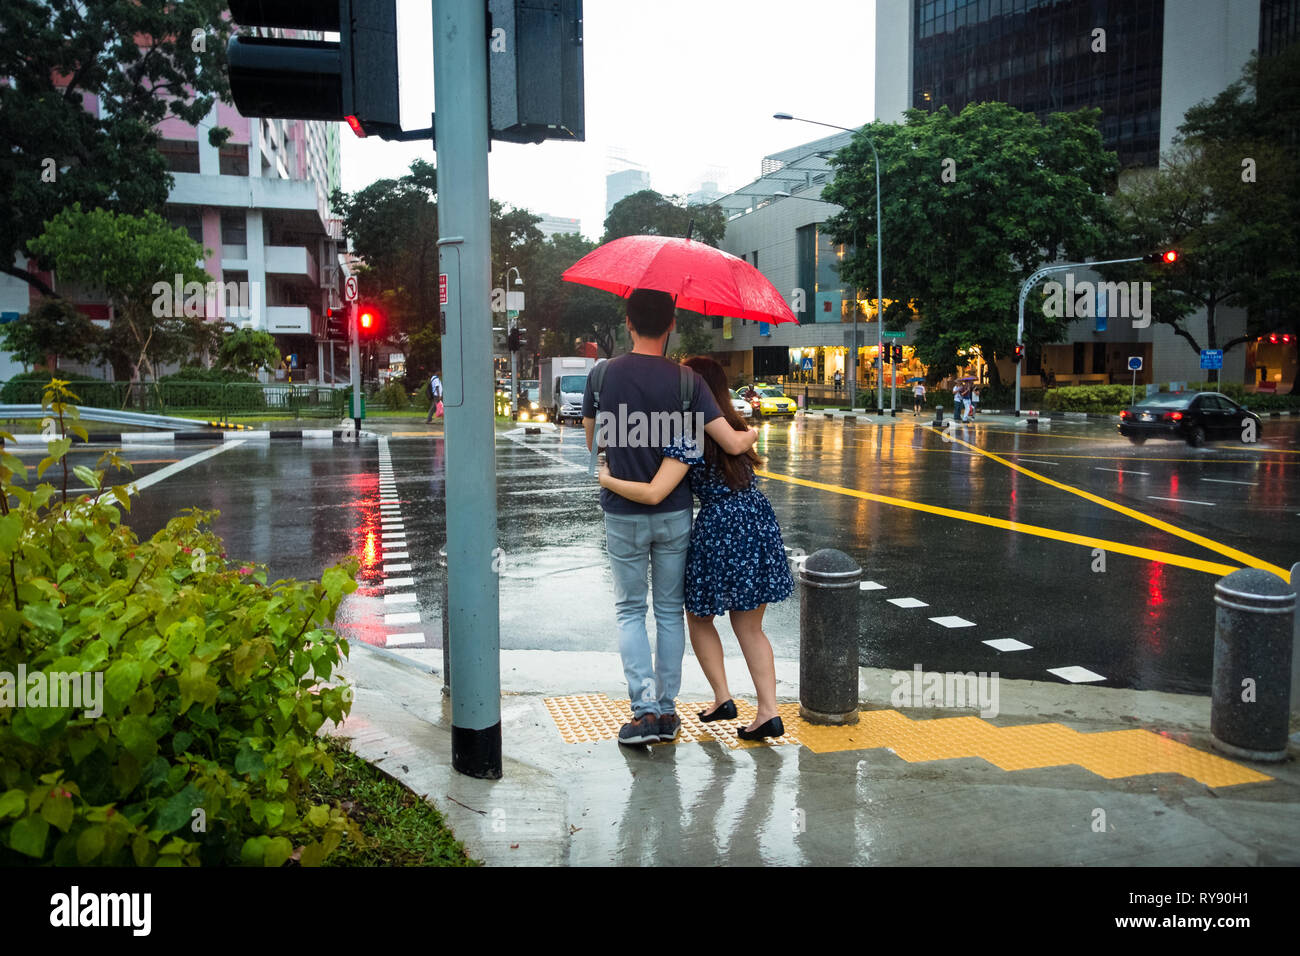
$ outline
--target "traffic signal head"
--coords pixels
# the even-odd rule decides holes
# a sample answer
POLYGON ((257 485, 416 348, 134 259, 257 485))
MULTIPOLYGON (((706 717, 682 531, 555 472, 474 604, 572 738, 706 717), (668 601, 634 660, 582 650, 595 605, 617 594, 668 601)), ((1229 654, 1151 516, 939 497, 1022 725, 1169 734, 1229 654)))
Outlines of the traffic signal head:
POLYGON ((326 315, 326 339, 334 341, 347 341, 346 319, 339 309, 329 308, 326 315))
POLYGON ((359 340, 375 340, 383 333, 383 318, 380 312, 372 306, 360 305, 357 311, 357 332, 359 340))
POLYGON ((892 346, 892 360, 894 364, 900 364, 903 360, 903 346, 896 344, 892 346))
POLYGON ((493 38, 489 43, 490 137, 495 140, 537 144, 546 139, 585 140, 584 101, 583 24, 582 0, 549 0, 543 4, 532 0, 488 0, 489 28, 493 38))
POLYGON ((1169 249, 1162 252, 1151 253, 1144 256, 1142 261, 1149 263, 1172 265, 1179 261, 1180 255, 1178 251, 1174 249, 1169 249))
POLYGON ((1022 360, 1024 351, 1023 345, 1018 344, 1014 347, 1013 362, 1018 363, 1022 360))
POLYGON ((517 328, 512 328, 508 334, 508 349, 513 352, 519 350, 521 346, 521 331, 517 328))
POLYGON ((233 36, 227 50, 229 81, 236 107, 246 116, 346 121, 357 134, 400 132, 397 80, 396 0, 229 0, 230 16, 237 25, 289 30, 301 33, 339 32, 338 42, 304 37, 233 36))

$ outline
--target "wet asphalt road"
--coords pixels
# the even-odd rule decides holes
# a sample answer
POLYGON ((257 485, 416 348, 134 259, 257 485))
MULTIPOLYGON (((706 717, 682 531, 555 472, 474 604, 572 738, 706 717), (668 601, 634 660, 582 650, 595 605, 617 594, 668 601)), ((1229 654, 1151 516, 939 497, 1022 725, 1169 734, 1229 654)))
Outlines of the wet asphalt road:
MULTIPOLYGON (((781 522, 786 545, 808 552, 834 546, 856 558, 874 588, 861 591, 858 642, 863 666, 997 672, 1006 677, 1048 680, 1082 679, 1104 686, 1208 694, 1212 663, 1215 567, 1243 563, 1222 551, 1234 549, 1286 569, 1300 557, 1300 429, 1294 421, 1266 422, 1258 445, 1219 444, 1196 450, 1170 441, 1134 447, 1103 423, 1056 424, 1033 435, 1005 421, 941 433, 907 417, 890 427, 811 419, 765 425, 759 447, 771 476, 760 481, 781 522), (1195 543, 1117 508, 1201 537, 1195 543), (1111 543, 1147 551, 1120 554, 1111 543)), ((349 635, 379 645, 440 646, 438 549, 444 541, 443 441, 412 431, 355 445, 316 440, 128 447, 137 480, 204 451, 214 453, 143 490, 129 520, 141 535, 151 534, 183 506, 219 509, 214 526, 232 557, 268 564, 272 578, 314 576, 352 551, 362 557, 361 587, 340 612, 340 625, 349 635), (393 500, 380 507, 380 459, 393 475, 393 500), (393 578, 408 577, 414 594, 394 600, 393 578)), ((614 651, 612 596, 595 485, 587 476, 580 428, 537 437, 499 431, 497 446, 502 648, 614 651)), ((766 627, 778 658, 798 657, 798 595, 769 610, 766 627)), ((78 450, 73 459, 89 465, 96 451, 78 450)))

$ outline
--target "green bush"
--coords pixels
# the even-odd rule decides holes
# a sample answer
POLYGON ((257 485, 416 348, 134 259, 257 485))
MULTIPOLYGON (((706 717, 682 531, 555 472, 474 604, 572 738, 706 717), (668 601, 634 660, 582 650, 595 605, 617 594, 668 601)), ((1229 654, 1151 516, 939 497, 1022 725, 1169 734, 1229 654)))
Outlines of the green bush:
POLYGON ((1285 394, 1261 393, 1247 393, 1241 403, 1247 408, 1257 412, 1284 411, 1291 410, 1300 411, 1300 396, 1285 394))
POLYGON ((381 388, 377 390, 369 401, 376 405, 392 410, 399 410, 406 409, 410 403, 410 399, 401 380, 390 380, 381 388))
MULTIPOLYGON (((50 371, 32 371, 15 374, 0 388, 0 402, 8 404, 37 404, 43 400, 44 390, 52 376, 50 371)), ((78 373, 58 372, 62 381, 76 382, 84 404, 96 406, 116 407, 121 405, 122 394, 121 385, 78 373)))
POLYGON ((1044 395, 1043 406, 1046 410, 1080 412, 1104 414, 1114 414, 1131 403, 1132 391, 1129 385, 1086 385, 1082 386, 1064 386, 1048 390, 1044 395))
MULTIPOLYGON (((307 800, 313 776, 333 773, 333 759, 318 732, 327 720, 338 723, 350 711, 350 688, 324 686, 349 649, 330 626, 343 595, 355 589, 356 559, 326 570, 320 582, 266 581, 266 569, 229 559, 207 526, 214 513, 185 511, 150 539, 142 542, 121 519, 131 500, 126 486, 104 487, 104 471, 75 466, 75 481, 95 490, 74 500, 67 499, 69 437, 48 442, 49 455, 36 466, 38 479, 52 469, 64 492, 45 482, 28 491, 11 480, 26 471, 16 456, 0 451, 0 562, 9 568, 0 578, 0 672, 84 673, 102 684, 98 710, 74 698, 0 707, 0 864, 157 865, 321 863, 341 842, 360 832, 342 810, 307 800)), ((45 405, 70 433, 85 436, 64 381, 50 382, 45 405)), ((122 466, 115 452, 108 452, 99 464, 122 466)))

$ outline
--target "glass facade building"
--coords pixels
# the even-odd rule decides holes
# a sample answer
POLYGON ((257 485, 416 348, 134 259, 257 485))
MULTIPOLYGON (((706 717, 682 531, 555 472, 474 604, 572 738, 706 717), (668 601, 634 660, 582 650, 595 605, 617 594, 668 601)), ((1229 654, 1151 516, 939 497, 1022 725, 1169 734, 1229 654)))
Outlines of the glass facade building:
POLYGON ((954 114, 972 102, 1000 101, 1041 116, 1096 106, 1102 110, 1101 130, 1106 148, 1117 152, 1121 167, 1156 165, 1159 154, 1164 0, 914 0, 912 6, 914 47, 912 65, 913 106, 926 110, 947 106, 954 114))

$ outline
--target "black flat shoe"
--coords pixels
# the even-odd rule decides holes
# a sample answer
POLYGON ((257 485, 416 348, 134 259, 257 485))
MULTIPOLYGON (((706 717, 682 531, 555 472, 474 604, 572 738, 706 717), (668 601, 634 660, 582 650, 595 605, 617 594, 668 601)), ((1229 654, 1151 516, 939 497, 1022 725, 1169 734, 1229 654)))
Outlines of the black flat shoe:
POLYGON ((751 732, 742 727, 737 729, 738 738, 745 740, 760 740, 767 737, 780 737, 785 733, 781 716, 775 716, 751 732))
POLYGON ((729 699, 711 712, 699 712, 698 716, 703 723, 712 722, 727 719, 736 719, 738 715, 737 709, 733 699, 729 699))

